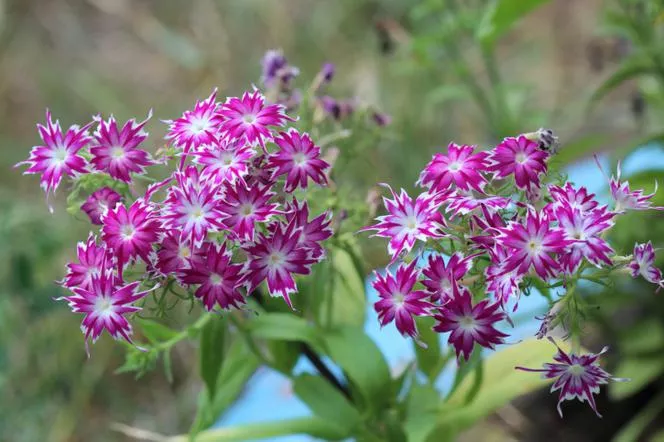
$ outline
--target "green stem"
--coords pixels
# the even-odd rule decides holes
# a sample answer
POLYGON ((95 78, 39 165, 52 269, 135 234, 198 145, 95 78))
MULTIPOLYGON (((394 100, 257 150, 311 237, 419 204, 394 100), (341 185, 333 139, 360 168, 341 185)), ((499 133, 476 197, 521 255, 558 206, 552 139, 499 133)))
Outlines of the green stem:
POLYGON ((273 367, 274 365, 270 358, 267 357, 261 350, 248 329, 245 324, 244 320, 237 316, 242 312, 232 312, 228 316, 232 322, 236 327, 249 348, 260 361, 269 367, 273 367))
POLYGON ((195 323, 182 330, 170 339, 166 341, 160 343, 154 348, 159 351, 163 351, 169 349, 179 342, 189 337, 194 333, 198 333, 213 316, 212 314, 206 313, 201 316, 195 323))

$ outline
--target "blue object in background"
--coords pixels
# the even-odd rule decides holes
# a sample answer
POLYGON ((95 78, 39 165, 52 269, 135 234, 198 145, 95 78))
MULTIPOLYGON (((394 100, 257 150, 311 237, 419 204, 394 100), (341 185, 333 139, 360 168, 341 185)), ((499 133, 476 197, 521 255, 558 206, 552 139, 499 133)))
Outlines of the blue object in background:
MULTIPOLYGON (((263 367, 251 379, 244 394, 217 423, 215 427, 223 427, 302 417, 312 415, 306 406, 293 394, 290 380, 276 371, 263 367)), ((365 329, 369 337, 373 339, 383 353, 393 372, 398 373, 415 358, 413 343, 400 335, 392 323, 381 329, 372 304, 379 298, 371 286, 371 278, 368 278, 366 285, 368 301, 368 311, 365 329)), ((504 326, 505 331, 509 332, 512 342, 534 335, 541 324, 533 318, 546 312, 548 302, 542 297, 534 293, 530 296, 521 296, 518 313, 514 315, 515 327, 504 326)), ((594 159, 590 158, 572 165, 566 169, 569 179, 578 186, 584 186, 592 193, 597 194, 597 199, 604 204, 609 203, 608 185, 606 177, 598 167, 594 159)), ((632 153, 622 164, 623 178, 639 171, 654 168, 660 169, 664 168, 664 151, 660 145, 648 145, 632 153)), ((454 359, 443 371, 436 384, 443 394, 451 388, 456 364, 454 359)), ((316 373, 315 369, 306 359, 301 359, 296 366, 295 373, 316 373)), ((312 441, 311 437, 303 435, 295 435, 271 439, 282 442, 293 442, 312 441)), ((609 162, 604 158, 600 158, 600 163, 606 174, 615 176, 615 171, 608 170, 609 162)), ((445 335, 440 335, 441 343, 445 343, 445 335)), ((328 364, 338 374, 340 370, 328 364)))

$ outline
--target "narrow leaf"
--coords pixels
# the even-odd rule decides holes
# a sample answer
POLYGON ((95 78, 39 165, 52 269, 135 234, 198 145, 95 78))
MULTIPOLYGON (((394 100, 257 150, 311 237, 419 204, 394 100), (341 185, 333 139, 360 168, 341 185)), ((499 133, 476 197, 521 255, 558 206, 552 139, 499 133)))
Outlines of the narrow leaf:
POLYGON ((315 348, 320 349, 322 342, 318 330, 304 319, 291 313, 263 313, 252 320, 249 325, 250 332, 256 337, 272 340, 298 341, 305 342, 311 345, 315 348))
POLYGON ((490 45, 496 42, 499 37, 506 32, 520 19, 530 12, 549 0, 495 0, 487 9, 481 21, 476 33, 478 40, 485 45, 490 45))
POLYGON ((624 82, 635 77, 653 73, 655 69, 650 60, 640 55, 636 55, 631 58, 629 58, 622 62, 615 72, 596 90, 591 97, 590 102, 591 106, 595 103, 624 82))
POLYGON ((219 375, 223 360, 224 352, 224 341, 227 328, 226 319, 222 317, 215 316, 204 326, 201 332, 200 343, 200 369, 201 377, 205 383, 206 387, 211 399, 213 399, 216 393, 217 380, 219 375))
POLYGON ((151 343, 156 344, 160 342, 166 341, 176 336, 178 332, 156 321, 149 319, 136 318, 135 322, 139 324, 142 333, 151 343))

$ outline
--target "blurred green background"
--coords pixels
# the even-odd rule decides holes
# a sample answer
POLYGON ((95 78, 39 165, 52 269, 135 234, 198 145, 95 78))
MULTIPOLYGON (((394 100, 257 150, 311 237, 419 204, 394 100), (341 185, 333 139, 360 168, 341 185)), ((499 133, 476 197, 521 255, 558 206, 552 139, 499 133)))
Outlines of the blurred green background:
MULTIPOLYGON (((158 120, 174 118, 218 86, 221 96, 238 94, 260 81, 260 60, 265 50, 280 47, 305 78, 312 78, 325 61, 333 62, 338 70, 330 92, 338 97, 355 97, 392 115, 393 123, 369 151, 369 164, 351 164, 349 173, 364 193, 381 180, 409 188, 432 153, 452 140, 469 144, 488 144, 504 136, 550 126, 564 142, 561 163, 571 162, 595 150, 628 149, 658 126, 662 107, 646 110, 646 103, 662 96, 650 79, 625 81, 590 111, 587 106, 594 91, 630 53, 630 36, 614 32, 604 19, 607 0, 552 0, 531 14, 501 38, 490 59, 473 43, 472 30, 491 1, 399 0, 202 0, 189 2, 173 0, 0 0, 0 164, 0 329, 0 441, 56 441, 125 440, 109 428, 116 421, 169 434, 186 432, 193 415, 199 382, 192 366, 193 350, 183 346, 175 348, 173 384, 158 371, 135 382, 131 374, 112 374, 123 362, 123 349, 105 336, 94 347, 93 358, 87 361, 77 319, 63 304, 51 301, 61 293, 53 281, 62 277, 64 264, 75 255, 75 243, 87 237, 88 223, 67 215, 62 195, 55 201, 56 214, 49 214, 36 176, 24 177, 12 165, 27 158, 30 148, 39 141, 34 124, 42 119, 47 106, 64 126, 85 122, 95 113, 114 114, 121 120, 143 116, 153 107, 148 150, 157 150, 166 127, 158 120), (468 78, 485 90, 492 105, 483 109, 468 78)), ((368 268, 385 262, 381 243, 377 246, 368 268)))

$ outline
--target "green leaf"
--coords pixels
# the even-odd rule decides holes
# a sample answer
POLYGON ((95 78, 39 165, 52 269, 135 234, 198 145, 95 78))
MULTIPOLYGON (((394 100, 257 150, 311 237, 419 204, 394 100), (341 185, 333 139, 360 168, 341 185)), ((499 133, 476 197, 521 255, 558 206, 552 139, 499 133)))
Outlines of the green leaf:
POLYGON ((348 377, 359 390, 365 402, 372 406, 374 410, 381 410, 392 395, 391 385, 392 385, 389 367, 383 355, 376 345, 364 332, 353 327, 344 328, 327 332, 325 336, 325 342, 328 353, 332 360, 342 368, 348 377))
POLYGON ((623 83, 628 80, 638 76, 650 74, 656 71, 650 59, 641 54, 637 54, 623 61, 613 74, 599 86, 591 96, 590 101, 591 106, 601 99, 610 92, 623 83))
MULTIPOLYGON (((635 417, 625 426, 621 430, 613 439, 614 442, 629 442, 641 440, 641 436, 644 431, 657 417, 664 408, 664 393, 661 393, 651 400, 645 407, 641 409, 635 417)), ((652 437, 647 440, 654 440, 652 437)))
MULTIPOLYGON (((484 362, 485 366, 483 381, 473 400, 470 404, 464 405, 466 399, 473 388, 474 381, 473 377, 466 377, 456 391, 450 396, 441 409, 438 416, 436 435, 439 431, 457 433, 469 427, 495 410, 521 395, 544 386, 549 382, 536 374, 516 370, 514 365, 537 368, 550 361, 556 350, 552 344, 545 340, 538 340, 533 338, 502 349, 491 356, 484 362)), ((565 343, 561 343, 561 347, 565 350, 565 343)))
MULTIPOLYGON (((282 436, 301 434, 306 434, 318 439, 327 440, 337 440, 341 438, 336 428, 328 422, 317 417, 305 417, 300 418, 252 424, 248 425, 230 427, 218 428, 198 433, 195 440, 197 442, 244 442, 248 440, 270 440, 282 436)), ((167 442, 186 442, 192 439, 187 435, 181 435, 166 439, 167 442)))
POLYGON ((422 442, 426 440, 436 427, 436 419, 439 407, 441 401, 439 392, 432 385, 426 385, 414 384, 411 389, 406 403, 407 407, 407 413, 404 426, 408 442, 422 442))
POLYGON ((477 39, 484 45, 490 45, 496 42, 499 37, 506 32, 520 19, 530 12, 549 0, 495 0, 487 9, 476 32, 477 39))
POLYGON ((284 374, 288 376, 297 362, 301 354, 301 344, 297 342, 283 341, 269 341, 267 344, 269 351, 273 358, 272 363, 272 367, 284 374))
POLYGON ((413 346, 415 351, 418 369, 427 376, 430 382, 434 382, 442 368, 441 364, 442 352, 438 333, 434 332, 432 328, 435 322, 432 317, 418 317, 416 321, 419 333, 419 339, 427 346, 424 348, 413 340, 413 346))
MULTIPOLYGON (((331 248, 328 258, 331 262, 331 267, 326 274, 331 280, 328 285, 330 292, 323 295, 324 301, 320 303, 318 315, 319 323, 334 327, 348 325, 360 328, 364 326, 366 310, 366 301, 364 279, 364 275, 360 274, 352 255, 348 251, 338 248, 331 248)), ((322 296, 318 292, 311 296, 322 296)))
POLYGON ((200 342, 200 373, 211 399, 213 399, 216 393, 217 379, 218 379, 224 356, 224 342, 227 329, 227 323, 226 318, 221 316, 217 317, 215 316, 206 324, 201 331, 200 342))
POLYGON ((339 432, 338 437, 341 438, 349 437, 357 430, 361 423, 361 416, 359 412, 341 393, 322 377, 306 374, 295 377, 293 387, 295 392, 300 399, 307 404, 307 405, 315 415, 336 426, 339 432))
POLYGON ((136 318, 135 322, 139 324, 142 334, 153 344, 157 344, 161 342, 167 341, 178 335, 178 332, 154 320, 150 319, 136 318))
POLYGON ((319 331, 313 325, 309 324, 306 320, 291 313, 263 313, 253 319, 249 324, 249 329, 253 336, 270 340, 298 341, 305 342, 317 349, 321 349, 322 341, 319 331))
POLYGON ((241 339, 234 339, 228 349, 216 383, 219 387, 213 400, 205 390, 200 394, 197 414, 190 431, 193 436, 200 431, 213 425, 227 408, 232 404, 243 390, 246 383, 260 365, 260 361, 247 346, 245 341, 241 339))

